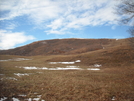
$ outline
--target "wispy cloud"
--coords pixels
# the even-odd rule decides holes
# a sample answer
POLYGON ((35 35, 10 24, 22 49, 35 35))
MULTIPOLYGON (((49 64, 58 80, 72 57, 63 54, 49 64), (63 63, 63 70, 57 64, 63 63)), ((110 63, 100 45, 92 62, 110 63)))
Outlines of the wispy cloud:
POLYGON ((70 30, 71 29, 81 29, 86 26, 90 26, 107 25, 113 25, 117 24, 116 20, 114 19, 119 19, 119 15, 118 17, 114 12, 115 11, 114 6, 119 3, 117 0, 18 0, 11 0, 13 1, 7 0, 2 0, 0 1, 1 7, 2 8, 0 11, 5 12, 1 18, 0 19, 1 20, 10 20, 15 18, 19 16, 27 16, 29 20, 33 22, 36 26, 41 25, 44 27, 45 32, 47 32, 47 34, 64 34, 70 30))
POLYGON ((16 28, 18 26, 14 23, 8 23, 7 27, 5 28, 11 30, 16 28))
POLYGON ((33 36, 29 35, 25 35, 25 33, 21 32, 13 32, 4 30, 0 30, 0 49, 7 49, 14 48, 15 45, 23 43, 29 40, 33 40, 35 38, 33 36))

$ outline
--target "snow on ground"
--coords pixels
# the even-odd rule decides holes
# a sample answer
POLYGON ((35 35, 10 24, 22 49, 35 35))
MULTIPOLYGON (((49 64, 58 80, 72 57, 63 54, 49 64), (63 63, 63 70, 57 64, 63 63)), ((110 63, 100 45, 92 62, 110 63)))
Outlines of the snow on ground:
POLYGON ((0 98, 0 101, 4 101, 8 98, 6 97, 2 97, 4 98, 0 98))
MULTIPOLYGON (((65 67, 59 67, 53 68, 41 67, 43 68, 35 67, 20 67, 28 70, 36 69, 37 70, 101 70, 98 68, 91 68, 83 69, 78 67, 80 66, 67 66, 65 67)), ((15 75, 19 76, 30 75, 26 73, 23 74, 19 73, 17 73, 15 75)))
POLYGON ((18 80, 15 78, 11 77, 8 77, 4 78, 0 78, 0 80, 8 79, 13 80, 18 80))
POLYGON ((51 62, 48 64, 74 64, 76 62, 51 62))
POLYGON ((28 76, 30 75, 27 73, 14 73, 14 75, 20 76, 18 77, 25 76, 25 75, 28 76))
POLYGON ((15 101, 21 101, 17 98, 14 98, 13 96, 12 100, 15 101))
POLYGON ((89 68, 86 70, 101 70, 98 68, 89 68))
POLYGON ((69 62, 49 62, 49 64, 74 64, 78 62, 81 62, 81 60, 75 60, 77 61, 69 62))
POLYGON ((103 65, 98 64, 94 64, 94 67, 101 67, 103 65))
POLYGON ((31 60, 31 59, 19 58, 15 58, 13 59, 1 60, 0 61, 0 62, 7 61, 20 61, 27 60, 31 60))
POLYGON ((50 68, 47 70, 81 70, 81 68, 71 67, 73 68, 69 67, 71 68, 64 68, 59 67, 55 68, 50 68))
POLYGON ((77 60, 74 62, 81 62, 81 60, 77 60))
MULTIPOLYGON (((43 70, 73 70, 71 69, 77 70, 82 68, 78 68, 78 66, 66 66, 66 68, 59 67, 53 68, 41 67, 43 68, 33 67, 19 67, 22 68, 30 70, 34 69, 43 70)), ((19 76, 26 75, 30 75, 25 73, 25 74, 16 73, 18 74, 14 74, 16 75, 19 76)))
POLYGON ((19 61, 28 60, 32 60, 30 59, 21 58, 12 59, 15 61, 19 61))
MULTIPOLYGON (((46 100, 41 100, 40 96, 41 98, 41 95, 37 95, 38 98, 32 98, 24 99, 24 101, 44 101, 46 100)), ((17 98, 13 97, 12 99, 11 97, 11 101, 22 101, 17 98)), ((0 101, 5 101, 9 98, 6 97, 2 97, 4 98, 0 98, 0 101)))
POLYGON ((80 66, 65 66, 68 68, 78 68, 80 66))
POLYGON ((39 69, 36 67, 21 67, 19 68, 30 69, 30 70, 33 69, 39 69))
POLYGON ((21 94, 18 96, 25 97, 28 95, 22 94, 21 94))

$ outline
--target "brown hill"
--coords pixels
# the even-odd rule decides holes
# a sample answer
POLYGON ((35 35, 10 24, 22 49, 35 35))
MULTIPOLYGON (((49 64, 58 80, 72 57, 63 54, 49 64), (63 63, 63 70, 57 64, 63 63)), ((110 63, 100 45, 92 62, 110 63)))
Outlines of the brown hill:
POLYGON ((0 53, 2 55, 20 55, 25 56, 42 55, 54 55, 65 54, 63 55, 68 54, 75 54, 84 53, 92 51, 100 50, 109 48, 118 46, 125 45, 128 39, 122 39, 118 40, 114 39, 56 39, 52 40, 46 40, 34 42, 30 44, 20 47, 13 49, 5 50, 1 50, 0 53))
POLYGON ((133 47, 131 47, 130 39, 126 39, 114 40, 115 39, 111 40, 111 39, 108 41, 107 39, 103 39, 101 40, 105 41, 103 40, 110 42, 106 44, 101 44, 103 48, 104 49, 100 48, 102 49, 92 51, 88 51, 84 53, 72 55, 66 55, 62 57, 60 56, 58 56, 47 61, 52 61, 56 62, 61 61, 70 61, 81 60, 81 63, 78 63, 78 65, 93 66, 91 65, 98 64, 102 64, 104 68, 105 66, 112 67, 122 67, 126 66, 129 67, 134 66, 134 51, 133 47))

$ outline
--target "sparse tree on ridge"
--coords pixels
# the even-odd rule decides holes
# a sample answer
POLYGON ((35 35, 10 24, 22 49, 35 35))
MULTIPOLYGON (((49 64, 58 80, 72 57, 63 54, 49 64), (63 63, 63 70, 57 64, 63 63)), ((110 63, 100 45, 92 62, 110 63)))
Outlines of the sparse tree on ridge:
POLYGON ((130 29, 128 31, 133 38, 134 36, 134 0, 121 0, 121 2, 117 7, 117 14, 121 15, 121 18, 120 23, 127 25, 131 26, 130 27, 130 29))

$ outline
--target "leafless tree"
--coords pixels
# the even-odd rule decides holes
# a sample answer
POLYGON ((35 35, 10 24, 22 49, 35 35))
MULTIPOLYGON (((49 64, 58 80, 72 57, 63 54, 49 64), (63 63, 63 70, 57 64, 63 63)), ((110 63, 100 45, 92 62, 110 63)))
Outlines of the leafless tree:
POLYGON ((121 20, 119 21, 123 24, 131 26, 129 27, 131 28, 127 31, 132 35, 130 36, 134 37, 134 0, 120 0, 121 2, 117 7, 117 14, 121 15, 121 20))

